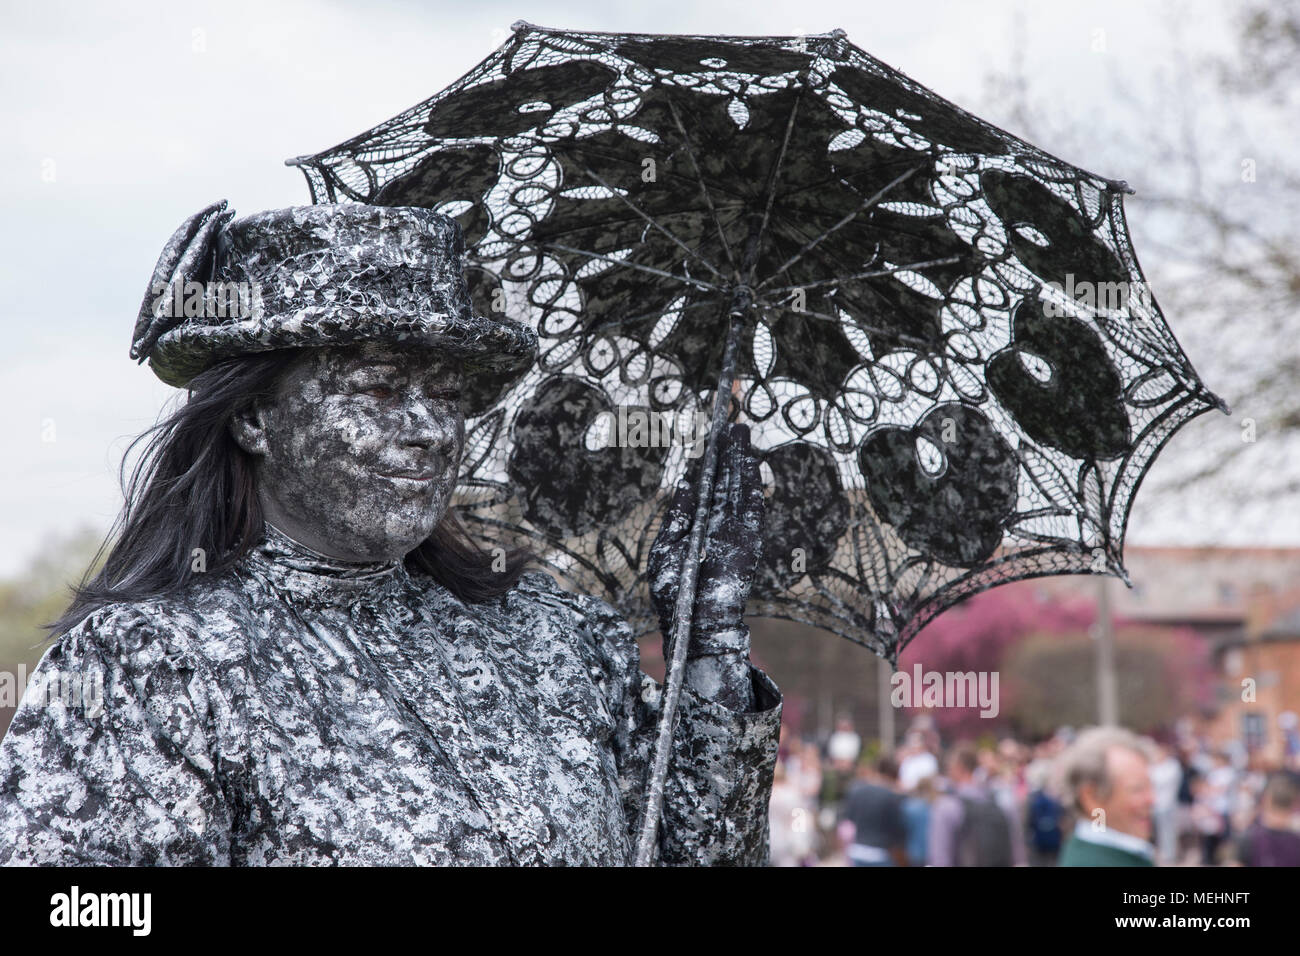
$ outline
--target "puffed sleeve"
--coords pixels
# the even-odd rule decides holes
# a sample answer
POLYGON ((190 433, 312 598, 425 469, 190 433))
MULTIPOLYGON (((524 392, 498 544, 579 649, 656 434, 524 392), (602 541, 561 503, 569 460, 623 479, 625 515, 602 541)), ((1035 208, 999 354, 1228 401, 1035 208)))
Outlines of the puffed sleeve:
POLYGON ((214 765, 209 686, 203 666, 181 634, 133 605, 118 604, 99 609, 58 639, 39 664, 0 748, 0 863, 52 865, 156 865, 229 864, 232 820, 214 765))
MULTIPOLYGON (((765 673, 749 665, 756 709, 738 712, 703 697, 686 685, 682 688, 659 833, 657 862, 661 865, 727 865, 760 866, 768 864, 768 808, 777 753, 782 700, 778 688, 765 673)), ((640 669, 639 647, 625 618, 607 603, 589 596, 571 595, 580 618, 575 626, 592 647, 605 676, 601 687, 616 724, 613 740, 631 846, 636 846, 642 806, 659 723, 662 687, 640 669)))

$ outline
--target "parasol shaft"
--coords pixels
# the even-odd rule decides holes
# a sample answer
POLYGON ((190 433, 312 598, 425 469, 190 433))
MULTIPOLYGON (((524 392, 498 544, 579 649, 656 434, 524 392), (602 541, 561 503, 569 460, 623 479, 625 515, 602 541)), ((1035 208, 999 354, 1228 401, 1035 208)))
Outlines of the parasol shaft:
POLYGON ((727 420, 740 338, 746 314, 752 304, 752 290, 742 285, 736 289, 729 307, 727 338, 718 379, 711 422, 700 474, 699 496, 691 530, 690 544, 680 574, 673 623, 673 653, 668 665, 660 719, 635 859, 635 866, 652 866, 680 695, 682 688, 698 578, 719 456, 719 439, 727 420))

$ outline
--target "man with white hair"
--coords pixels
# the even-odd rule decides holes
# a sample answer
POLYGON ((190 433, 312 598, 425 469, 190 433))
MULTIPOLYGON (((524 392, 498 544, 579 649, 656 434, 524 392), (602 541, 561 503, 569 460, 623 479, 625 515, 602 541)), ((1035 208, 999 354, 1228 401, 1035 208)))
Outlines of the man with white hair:
POLYGON ((1059 866, 1154 866, 1154 848, 1150 842, 1154 796, 1150 775, 1150 751, 1145 741, 1125 729, 1107 726, 1087 729, 1058 758, 1058 775, 1079 817, 1072 835, 1062 851, 1059 866))

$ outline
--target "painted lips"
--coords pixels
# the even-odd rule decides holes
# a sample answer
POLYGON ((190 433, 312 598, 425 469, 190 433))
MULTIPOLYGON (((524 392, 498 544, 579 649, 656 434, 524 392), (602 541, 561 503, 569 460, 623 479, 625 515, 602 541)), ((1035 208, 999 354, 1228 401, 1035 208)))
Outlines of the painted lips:
POLYGON ((425 472, 421 473, 376 473, 399 486, 415 489, 425 489, 432 486, 439 476, 439 472, 425 472))

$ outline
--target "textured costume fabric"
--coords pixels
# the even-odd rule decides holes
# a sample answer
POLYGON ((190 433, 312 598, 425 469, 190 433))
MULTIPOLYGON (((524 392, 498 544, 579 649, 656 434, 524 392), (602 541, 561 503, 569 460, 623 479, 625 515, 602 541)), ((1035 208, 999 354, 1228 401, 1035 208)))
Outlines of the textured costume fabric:
MULTIPOLYGON (((470 605, 402 562, 358 564, 323 558, 268 526, 264 541, 226 573, 202 578, 175 596, 100 608, 60 638, 43 659, 0 750, 0 862, 86 864, 627 864, 658 717, 659 686, 640 671, 638 649, 627 622, 603 601, 563 591, 548 575, 532 571, 500 600, 470 605), (73 707, 38 689, 61 674, 102 680, 102 703, 73 707)), ((762 865, 767 859, 768 809, 781 709, 780 692, 763 672, 751 668, 756 711, 734 712, 684 688, 659 845, 659 863, 762 865)))

